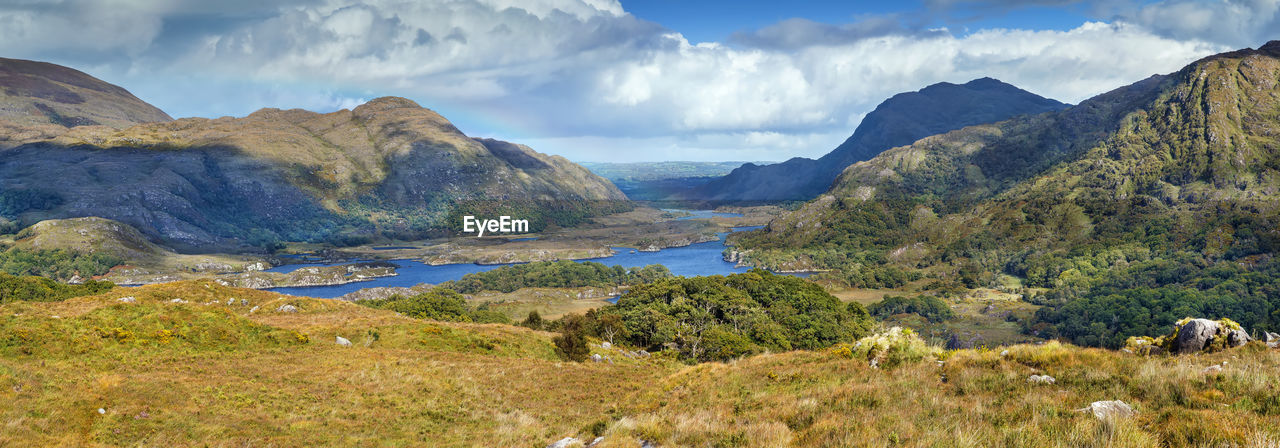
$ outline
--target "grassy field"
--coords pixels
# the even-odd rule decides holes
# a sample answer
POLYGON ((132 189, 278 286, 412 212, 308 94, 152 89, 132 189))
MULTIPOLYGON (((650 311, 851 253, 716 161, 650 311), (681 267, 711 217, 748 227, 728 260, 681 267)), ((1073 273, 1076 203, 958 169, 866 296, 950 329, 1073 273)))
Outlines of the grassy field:
POLYGON ((660 354, 641 360, 624 356, 622 348, 592 348, 613 362, 568 363, 557 360, 549 333, 502 325, 457 324, 417 320, 345 302, 292 297, 196 281, 117 289, 107 294, 49 303, 14 302, 0 308, 0 446, 544 446, 563 437, 605 437, 604 446, 637 447, 640 439, 667 446, 1273 446, 1280 441, 1280 352, 1257 344, 1218 354, 1144 358, 1120 352, 1048 344, 1012 346, 1005 355, 993 350, 929 351, 925 358, 873 368, 859 352, 839 349, 758 355, 733 362, 686 366, 660 354), (1124 400, 1139 412, 1132 418, 1104 421, 1077 410, 1096 400, 1124 400), (1029 374, 1054 375, 1056 385, 1028 384, 1029 374), (1220 374, 1202 374, 1203 367, 1225 363, 1220 374), (276 311, 285 304, 299 308, 294 314, 276 311), (354 343, 348 347, 334 344, 339 335, 354 343))

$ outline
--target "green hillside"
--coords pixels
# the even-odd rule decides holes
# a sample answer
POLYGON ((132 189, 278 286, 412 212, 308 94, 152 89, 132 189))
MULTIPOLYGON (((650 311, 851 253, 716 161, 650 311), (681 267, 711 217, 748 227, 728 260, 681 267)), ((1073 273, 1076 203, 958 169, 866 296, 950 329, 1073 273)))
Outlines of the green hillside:
POLYGON ((901 283, 904 272, 918 270, 929 276, 970 287, 996 286, 998 274, 1024 278, 1024 298, 1045 306, 1026 330, 1045 336, 1061 335, 1082 344, 1118 346, 1126 337, 1170 324, 1178 316, 1211 311, 1236 318, 1250 328, 1280 329, 1280 295, 1276 294, 1274 253, 1280 246, 1280 146, 1274 129, 1280 109, 1280 41, 1258 48, 1208 57, 1168 76, 1159 76, 1098 96, 1066 110, 956 130, 887 151, 873 159, 847 168, 827 194, 771 224, 766 230, 738 236, 736 242, 750 260, 776 267, 838 269, 827 277, 855 286, 901 283))

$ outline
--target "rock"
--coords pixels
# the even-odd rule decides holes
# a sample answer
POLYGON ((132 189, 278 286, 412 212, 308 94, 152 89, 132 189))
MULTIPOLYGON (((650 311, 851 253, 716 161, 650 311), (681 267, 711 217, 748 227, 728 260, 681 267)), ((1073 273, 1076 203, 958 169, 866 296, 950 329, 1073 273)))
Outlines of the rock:
POLYGON ((103 408, 98 408, 97 412, 101 415, 106 413, 105 409, 103 408))
POLYGON ((639 439, 640 447, 643 448, 658 448, 658 445, 655 443, 647 440, 641 439, 639 439))
POLYGON ((581 440, 571 437, 566 437, 547 446, 547 448, 565 448, 578 446, 582 446, 584 444, 581 440))
POLYGON ((605 437, 596 437, 592 442, 587 445, 587 448, 590 448, 595 446, 603 442, 604 438, 605 437))
POLYGON ((607 342, 602 342, 601 347, 604 349, 611 349, 612 346, 611 343, 606 341, 607 342))
POLYGON ((1206 319, 1192 319, 1184 324, 1180 329, 1173 346, 1173 352, 1178 354, 1191 353, 1202 351, 1208 346, 1212 339, 1219 331, 1219 326, 1217 322, 1206 319))
POLYGON ((1088 411, 1092 412, 1094 416, 1100 420, 1106 420, 1116 418, 1128 418, 1136 413, 1129 405, 1119 400, 1112 400, 1110 401, 1099 401, 1091 403, 1089 407, 1077 410, 1081 412, 1088 411))
POLYGON ((85 281, 81 276, 77 275, 73 275, 67 282, 69 284, 76 285, 83 284, 85 281))
POLYGON ((235 298, 229 298, 226 303, 227 306, 231 306, 235 304, 236 300, 235 298))
POLYGON ((136 298, 135 298, 131 296, 125 296, 127 297, 122 297, 118 299, 117 300, 122 303, 136 303, 136 298))
POLYGON ((189 302, 185 300, 180 298, 176 298, 171 300, 170 299, 170 303, 180 304, 184 304, 189 302))
POLYGON ((1001 357, 1007 357, 1009 354, 1009 350, 1002 350, 1000 354, 1001 357))
POLYGON ((249 313, 253 313, 257 311, 259 308, 259 306, 255 306, 249 310, 249 313))
POLYGON ((351 341, 340 336, 336 336, 336 344, 342 346, 348 346, 348 347, 352 345, 351 341))
POLYGON ((240 305, 243 306, 247 306, 249 303, 250 302, 246 299, 240 299, 240 305))
POLYGON ((1267 347, 1271 348, 1275 348, 1280 347, 1280 334, 1269 332, 1264 332, 1264 341, 1267 347))
POLYGON ((1253 339, 1243 329, 1227 330, 1227 342, 1228 347, 1241 347, 1253 339))
POLYGON ((294 313, 298 312, 298 308, 293 305, 289 304, 285 304, 277 308, 276 311, 282 313, 294 313))
POLYGON ((1196 353, 1209 349, 1216 338, 1224 338, 1224 347, 1239 347, 1253 339, 1242 329, 1231 329, 1217 321, 1198 318, 1188 320, 1179 328, 1177 336, 1173 343, 1172 352, 1176 354, 1196 353))
POLYGON ((1056 384, 1056 379, 1049 375, 1032 375, 1028 378, 1028 382, 1034 384, 1056 384))
POLYGON ((591 354, 591 360, 594 362, 601 362, 603 361, 603 357, 601 355, 597 354, 593 354, 592 356, 591 354))
POLYGON ((1218 365, 1212 365, 1203 369, 1201 373, 1207 375, 1216 375, 1222 373, 1222 366, 1218 365))

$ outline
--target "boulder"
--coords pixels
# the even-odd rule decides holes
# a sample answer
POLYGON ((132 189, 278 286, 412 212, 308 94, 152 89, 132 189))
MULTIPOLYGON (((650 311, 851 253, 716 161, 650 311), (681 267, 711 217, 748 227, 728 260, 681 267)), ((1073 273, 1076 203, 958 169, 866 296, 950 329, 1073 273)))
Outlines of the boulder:
POLYGON ((289 304, 285 304, 277 308, 276 311, 282 313, 294 313, 298 312, 298 308, 293 305, 289 304))
POLYGON ((135 298, 131 296, 125 296, 127 297, 122 297, 117 299, 119 302, 124 303, 136 303, 136 298, 135 298))
POLYGON ((1207 348, 1214 336, 1218 334, 1219 330, 1219 326, 1217 322, 1206 319, 1192 319, 1180 327, 1176 338, 1173 344, 1173 352, 1179 354, 1200 352, 1207 348))
POLYGON ((1219 365, 1212 365, 1203 369, 1201 373, 1207 375, 1216 375, 1222 372, 1222 367, 1219 365))
POLYGON ((347 339, 337 335, 336 340, 336 344, 342 346, 346 346, 348 347, 352 345, 351 341, 347 339))
POLYGON ((1280 334, 1269 332, 1264 332, 1264 341, 1267 347, 1271 348, 1275 348, 1280 347, 1280 334))
POLYGON ((1077 410, 1080 411, 1090 411, 1094 416, 1100 420, 1104 420, 1129 417, 1137 413, 1129 405, 1122 401, 1118 400, 1111 400, 1109 401, 1098 401, 1091 403, 1089 407, 1077 410))
POLYGON ((597 354, 593 354, 592 356, 591 354, 591 360, 594 362, 601 362, 603 361, 603 357, 601 355, 597 354))
POLYGON ((604 441, 604 437, 596 437, 591 443, 587 444, 587 448, 590 448, 595 446, 603 442, 604 441))
POLYGON ((1208 350, 1217 350, 1242 346, 1253 339, 1239 325, 1226 319, 1215 321, 1204 319, 1187 319, 1179 322, 1177 335, 1172 344, 1171 351, 1176 354, 1195 353, 1208 350))
POLYGON ((611 349, 612 345, 611 343, 606 341, 607 342, 602 342, 601 347, 604 349, 611 349))

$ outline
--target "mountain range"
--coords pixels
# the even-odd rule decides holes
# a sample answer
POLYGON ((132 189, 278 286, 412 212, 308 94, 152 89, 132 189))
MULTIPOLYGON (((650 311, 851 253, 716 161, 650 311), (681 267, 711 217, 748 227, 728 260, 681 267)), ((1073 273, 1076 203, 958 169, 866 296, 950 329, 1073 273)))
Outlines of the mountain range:
POLYGON ((6 149, 0 150, 0 217, 26 225, 46 219, 97 216, 129 224, 150 237, 180 249, 207 250, 283 240, 347 243, 382 237, 415 238, 442 233, 459 226, 461 214, 491 215, 506 214, 529 219, 534 231, 550 225, 572 225, 597 214, 631 209, 626 197, 612 184, 564 158, 538 153, 523 145, 466 136, 442 116, 405 98, 380 97, 353 109, 324 114, 300 110, 264 109, 242 118, 189 118, 174 120, 121 89, 70 69, 39 62, 5 60, 0 83, 10 107, 0 119, 8 129, 6 149))
POLYGON ((981 78, 962 84, 938 83, 915 92, 900 93, 884 101, 865 117, 849 138, 831 152, 816 160, 796 157, 781 163, 768 165, 745 164, 723 177, 699 186, 683 195, 683 199, 719 202, 745 201, 764 202, 810 200, 827 190, 840 172, 851 164, 870 159, 886 149, 911 143, 922 138, 972 125, 1001 121, 1016 116, 1064 109, 1067 105, 1051 99, 1047 99, 992 78, 981 78))

